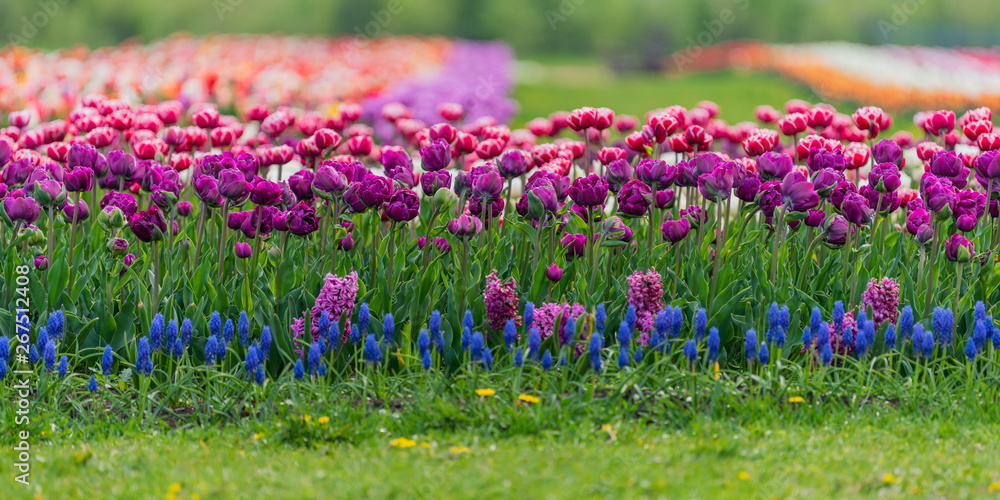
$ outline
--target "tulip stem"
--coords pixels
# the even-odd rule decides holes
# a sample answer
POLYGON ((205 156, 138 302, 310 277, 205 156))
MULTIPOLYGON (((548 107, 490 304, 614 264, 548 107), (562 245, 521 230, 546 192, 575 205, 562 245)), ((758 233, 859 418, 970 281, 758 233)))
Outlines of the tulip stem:
POLYGON ((154 317, 158 312, 158 300, 160 276, 160 265, 158 251, 158 241, 152 241, 152 254, 154 269, 154 279, 152 287, 152 313, 154 317))
MULTIPOLYGON (((964 262, 956 262, 957 266, 956 273, 956 280, 955 284, 952 311, 956 312, 959 311, 959 304, 962 291, 964 264, 964 262)), ((954 332, 957 330, 957 322, 953 322, 952 339, 953 346, 954 348, 957 337, 954 332)))
POLYGON ((47 256, 51 267, 53 261, 54 255, 54 205, 50 203, 48 209, 48 241, 47 256))
POLYGON ((718 278, 721 268, 721 263, 725 241, 725 236, 722 227, 723 207, 721 198, 717 204, 717 231, 715 249, 715 254, 713 260, 713 266, 707 314, 710 319, 712 317, 714 302, 717 290, 718 278))
POLYGON ((388 281, 388 294, 386 300, 386 311, 391 311, 392 301, 394 293, 394 268, 395 246, 395 235, 397 222, 392 221, 389 225, 388 258, 387 268, 388 267, 387 277, 388 281))
POLYGON ((772 221, 774 231, 772 245, 772 253, 769 273, 771 285, 775 285, 777 270, 777 259, 781 244, 780 244, 782 224, 785 208, 783 207, 779 209, 777 216, 772 221))
POLYGON ((808 274, 808 270, 811 266, 812 254, 817 244, 825 237, 825 233, 821 233, 811 240, 806 251, 804 261, 802 266, 799 270, 799 274, 796 283, 796 288, 801 290, 804 285, 805 276, 808 274))
POLYGON ((940 223, 935 220, 934 227, 934 236, 932 242, 930 261, 931 265, 928 278, 929 282, 927 292, 925 298, 925 307, 923 313, 924 316, 929 311, 933 299, 936 277, 936 265, 939 243, 940 223))
POLYGON ((229 203, 227 199, 223 205, 223 209, 221 223, 221 229, 219 239, 219 243, 216 250, 218 255, 217 286, 221 282, 223 271, 223 267, 225 251, 225 245, 226 231, 228 227, 229 203))
POLYGON ((74 192, 74 201, 73 214, 71 224, 69 255, 68 263, 69 265, 69 286, 72 286, 74 282, 74 252, 77 222, 78 218, 80 199, 80 192, 74 192))
POLYGON ((18 234, 21 227, 22 221, 18 219, 14 224, 12 233, 7 245, 8 250, 12 246, 18 234))
POLYGON ((202 202, 196 234, 196 241, 194 258, 190 267, 193 273, 193 268, 198 265, 200 253, 200 248, 203 236, 208 208, 206 204, 202 202))
POLYGON ((648 214, 647 241, 647 248, 645 253, 646 261, 646 267, 649 267, 652 253, 654 238, 653 236, 655 223, 654 222, 654 218, 653 207, 649 207, 648 214))

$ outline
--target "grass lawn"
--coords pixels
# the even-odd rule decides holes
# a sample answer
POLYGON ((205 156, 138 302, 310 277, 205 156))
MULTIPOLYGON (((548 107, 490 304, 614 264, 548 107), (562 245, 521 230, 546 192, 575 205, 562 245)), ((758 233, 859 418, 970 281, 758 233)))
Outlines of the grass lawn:
POLYGON ((733 123, 754 119, 753 111, 756 106, 767 103, 781 110, 785 102, 794 97, 817 103, 819 99, 810 89, 773 74, 726 71, 699 73, 683 75, 632 75, 616 76, 597 66, 547 66, 538 78, 516 86, 513 97, 520 103, 521 108, 514 120, 514 126, 521 126, 532 118, 548 115, 555 110, 570 110, 583 106, 607 106, 619 113, 640 116, 652 109, 678 104, 689 108, 703 100, 712 100, 720 106, 720 118, 733 123))
MULTIPOLYGON (((677 430, 664 430, 629 422, 585 425, 539 435, 488 439, 472 433, 434 433, 414 436, 411 448, 393 447, 389 436, 376 436, 354 444, 323 443, 306 448, 272 441, 268 432, 253 433, 235 429, 142 434, 136 433, 93 439, 70 439, 37 448, 31 487, 37 498, 265 498, 594 498, 672 497, 687 498, 983 497, 989 493, 1000 495, 1000 426, 994 424, 964 425, 874 414, 837 419, 824 425, 725 422, 700 418, 677 430)), ((12 463, 9 449, 4 450, 5 463, 12 463)))

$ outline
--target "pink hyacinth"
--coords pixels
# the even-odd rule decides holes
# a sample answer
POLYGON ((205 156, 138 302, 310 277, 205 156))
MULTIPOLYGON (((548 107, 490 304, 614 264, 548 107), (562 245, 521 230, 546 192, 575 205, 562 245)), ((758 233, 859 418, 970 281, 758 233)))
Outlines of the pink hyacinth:
POLYGON ((305 312, 303 314, 295 318, 290 328, 292 332, 294 351, 301 357, 304 351, 302 345, 297 341, 304 335, 305 327, 305 312))
POLYGON ((520 325, 521 320, 518 314, 518 308, 519 300, 517 294, 517 285, 516 280, 512 278, 509 282, 503 282, 497 277, 495 269, 486 279, 486 288, 483 295, 485 302, 485 310, 488 324, 496 332, 501 332, 508 320, 513 319, 520 325))
POLYGON ((313 343, 319 339, 319 322, 323 311, 327 311, 330 321, 343 321, 341 337, 341 343, 346 342, 350 331, 350 318, 355 303, 358 290, 358 277, 356 271, 352 271, 346 277, 341 277, 328 273, 325 278, 325 283, 319 294, 311 311, 311 328, 313 343))
POLYGON ((635 307, 637 319, 636 327, 640 332, 638 340, 641 344, 646 345, 655 324, 655 315, 664 308, 661 275, 652 269, 644 273, 637 271, 628 278, 629 288, 627 294, 628 303, 635 307))
MULTIPOLYGON (((581 304, 555 303, 545 303, 535 308, 532 327, 539 330, 540 337, 543 341, 550 336, 558 328, 561 344, 566 342, 564 331, 567 320, 570 316, 575 320, 586 313, 586 309, 581 304), (559 325, 555 325, 556 317, 560 317, 560 321, 559 325)), ((579 325, 577 327, 579 331, 579 325)))
POLYGON ((898 318, 899 294, 899 284, 894 280, 884 276, 881 280, 871 279, 866 290, 862 296, 862 303, 866 308, 871 306, 873 311, 873 320, 876 328, 880 327, 883 323, 887 322, 895 324, 898 318))

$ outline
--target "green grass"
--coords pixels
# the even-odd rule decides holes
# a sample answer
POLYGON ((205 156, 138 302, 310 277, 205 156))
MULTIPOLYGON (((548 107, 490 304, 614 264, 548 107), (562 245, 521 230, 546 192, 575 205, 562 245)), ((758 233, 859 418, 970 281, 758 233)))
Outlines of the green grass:
POLYGON ((676 104, 690 108, 701 100, 712 100, 720 106, 720 117, 732 123, 754 119, 753 110, 757 105, 768 104, 780 109, 788 99, 798 98, 817 103, 820 99, 808 88, 773 74, 725 71, 675 75, 635 75, 615 76, 596 66, 549 66, 537 82, 521 84, 515 88, 514 98, 522 105, 514 121, 514 126, 522 126, 526 121, 539 116, 547 116, 555 110, 570 110, 583 106, 607 106, 619 113, 641 116, 649 110, 676 104))
POLYGON ((407 450, 390 446, 390 436, 376 436, 354 445, 331 444, 310 448, 293 447, 238 429, 124 436, 44 445, 37 451, 32 490, 43 498, 163 498, 175 482, 180 488, 177 498, 244 498, 251 493, 258 498, 504 498, 516 495, 525 498, 631 498, 636 497, 711 498, 982 497, 1000 480, 1000 456, 995 451, 1000 442, 1000 427, 993 423, 968 426, 922 420, 870 415, 847 418, 818 426, 775 422, 740 424, 699 419, 682 429, 669 431, 632 423, 612 423, 609 429, 587 424, 536 437, 522 436, 506 439, 486 439, 461 433, 435 433, 411 436, 418 443, 407 450), (461 446, 469 450, 456 453, 450 448, 461 446))

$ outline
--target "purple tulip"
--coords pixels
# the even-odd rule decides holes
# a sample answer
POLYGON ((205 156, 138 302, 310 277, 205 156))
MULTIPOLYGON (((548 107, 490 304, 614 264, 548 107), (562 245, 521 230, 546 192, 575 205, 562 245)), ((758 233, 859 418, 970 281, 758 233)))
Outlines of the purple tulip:
POLYGON ((98 150, 92 145, 85 143, 78 143, 72 145, 67 155, 67 168, 72 169, 81 167, 93 170, 98 162, 99 154, 98 150))
MULTIPOLYGON (((975 172, 978 178, 996 181, 1000 180, 1000 150, 988 151, 983 153, 977 158, 975 166, 975 172)), ((994 182, 994 188, 997 188, 998 182, 994 182)), ((985 189, 988 185, 988 181, 984 186, 985 189)))
POLYGON ((631 239, 631 230, 620 217, 612 216, 602 222, 601 232, 608 240, 617 241, 625 241, 631 239))
POLYGON ((46 206, 52 205, 57 206, 62 205, 65 200, 67 195, 65 187, 59 181, 53 180, 43 180, 34 182, 33 196, 41 205, 46 206))
POLYGON ((374 175, 366 176, 361 182, 358 194, 367 208, 379 207, 387 200, 392 193, 392 185, 388 178, 374 175))
POLYGON ((434 141, 428 146, 420 150, 423 171, 432 172, 447 169, 452 160, 452 156, 451 147, 447 140, 439 138, 434 141))
POLYGON ((246 212, 248 215, 238 229, 248 238, 254 238, 260 235, 266 235, 272 232, 274 228, 273 224, 274 216, 278 212, 277 208, 267 205, 258 205, 252 210, 246 212))
POLYGON ((896 192, 889 192, 881 193, 869 185, 862 185, 858 193, 866 198, 870 207, 876 210, 880 210, 881 215, 888 214, 894 212, 901 205, 901 200, 896 192))
MULTIPOLYGON (((316 176, 313 172, 307 169, 304 169, 297 172, 290 177, 288 181, 288 185, 296 197, 297 201, 309 201, 315 198, 312 190, 312 186, 316 176)), ((320 169, 324 168, 321 165, 320 169)))
POLYGON ((368 207, 361 198, 361 183, 352 183, 344 192, 341 198, 348 207, 351 212, 356 213, 362 213, 366 211, 368 207))
POLYGON ((505 153, 501 156, 497 162, 497 166, 502 176, 507 180, 518 177, 524 174, 532 164, 532 158, 521 150, 513 150, 505 153))
POLYGON ((159 241, 163 239, 164 232, 167 231, 167 222, 159 208, 153 204, 148 210, 135 213, 129 220, 129 226, 135 236, 141 241, 148 243, 154 241, 159 241))
POLYGON ((960 231, 965 232, 969 232, 974 231, 978 223, 978 219, 973 215, 966 214, 959 216, 956 220, 956 226, 960 231))
POLYGON ((844 197, 841 207, 841 212, 848 222, 857 225, 864 225, 870 222, 872 215, 872 211, 866 198, 860 194, 850 193, 844 197))
POLYGON ((351 251, 354 247, 354 241, 352 233, 348 233, 345 237, 341 238, 338 242, 338 249, 344 251, 351 251))
POLYGON ((435 240, 435 245, 440 253, 445 254, 451 251, 452 247, 446 239, 438 236, 435 240))
MULTIPOLYGON (((316 173, 313 177, 311 188, 314 194, 330 201, 335 196, 341 195, 348 188, 348 181, 346 176, 334 167, 328 165, 324 165, 319 167, 316 173)), ((299 183, 303 182, 300 179, 299 183)))
MULTIPOLYGON (((547 214, 554 214, 559 208, 559 202, 554 188, 548 180, 543 179, 528 191, 528 196, 523 197, 527 213, 521 214, 526 216, 530 213, 532 220, 540 220, 547 214)), ((519 201, 517 210, 521 213, 521 204, 519 201)))
POLYGON ((823 197, 827 197, 834 186, 846 179, 842 173, 832 169, 824 169, 817 172, 814 176, 812 181, 818 194, 823 197))
POLYGON ((934 230, 933 225, 928 223, 923 225, 918 228, 916 236, 917 241, 922 245, 926 245, 927 243, 931 242, 934 236, 934 230))
POLYGON ((8 189, 7 185, 1 182, 0 183, 0 199, 6 197, 8 193, 8 189))
POLYGON ((219 174, 218 188, 221 196, 230 202, 236 205, 241 205, 247 200, 250 195, 252 187, 246 180, 244 174, 237 169, 232 168, 223 170, 219 174))
POLYGON ((902 167, 904 159, 902 150, 895 141, 888 139, 884 139, 876 144, 872 152, 872 156, 876 164, 883 163, 892 163, 898 167, 902 167))
POLYGON ((245 242, 236 242, 234 245, 234 254, 237 259, 248 259, 252 256, 252 252, 251 248, 249 244, 245 242))
POLYGON ((130 180, 137 172, 137 165, 135 157, 121 150, 114 150, 107 154, 107 161, 110 174, 121 180, 130 180))
POLYGON ((605 179, 608 183, 610 191, 615 193, 619 192, 623 185, 631 179, 633 174, 633 169, 630 163, 622 158, 611 162, 607 165, 606 170, 605 179))
POLYGON ((349 163, 326 161, 322 165, 327 165, 328 164, 343 174, 344 174, 347 179, 348 183, 355 183, 359 182, 372 173, 360 161, 356 161, 349 163))
POLYGON ((263 180, 259 180, 251 189, 250 200, 254 203, 260 205, 268 205, 273 206, 282 203, 283 188, 279 183, 263 180))
POLYGON ((708 220, 708 215, 705 209, 698 205, 691 205, 680 212, 680 215, 687 218, 692 227, 699 227, 708 220))
POLYGON ((114 257, 119 257, 126 254, 128 250, 129 246, 128 241, 123 238, 114 238, 108 242, 107 248, 109 252, 114 257))
POLYGON ((72 222, 75 213, 77 223, 85 221, 89 218, 90 214, 89 208, 84 200, 81 199, 75 207, 73 204, 67 203, 62 210, 66 220, 72 222))
POLYGON ((218 186, 218 181, 213 177, 206 175, 197 175, 193 181, 194 192, 201 200, 211 207, 216 207, 221 206, 224 201, 220 194, 218 186))
POLYGON ((318 230, 319 224, 319 220, 316 216, 315 209, 304 202, 299 202, 286 213, 285 220, 289 232, 298 236, 306 236, 318 230))
POLYGON ((635 174, 638 180, 642 181, 648 185, 657 189, 665 189, 671 186, 680 174, 679 170, 675 167, 667 165, 665 161, 651 158, 647 158, 642 160, 635 166, 635 174))
POLYGON ((420 203, 416 193, 408 189, 400 189, 395 191, 383 205, 383 209, 388 217, 397 222, 407 222, 414 219, 419 215, 420 203))
POLYGON ((92 169, 88 167, 76 167, 65 174, 64 179, 66 188, 68 192, 89 192, 93 186, 94 173, 92 169))
POLYGON ((120 209, 126 220, 130 219, 137 211, 138 207, 134 196, 129 193, 113 192, 109 192, 101 199, 100 206, 103 212, 115 208, 120 209))
POLYGON ((708 152, 704 154, 698 155, 695 159, 696 166, 698 175, 708 174, 713 172, 717 167, 726 162, 726 161, 720 154, 708 152))
POLYGON ((424 172, 420 177, 420 185, 423 193, 427 196, 432 196, 440 189, 448 189, 451 185, 451 173, 446 170, 440 170, 438 171, 434 171, 424 172))
POLYGON ((448 231, 457 237, 465 239, 479 233, 483 227, 482 221, 477 216, 462 214, 457 218, 450 221, 447 226, 448 231))
POLYGON ((468 209, 471 214, 483 217, 487 216, 484 209, 488 208, 490 217, 497 217, 502 214, 505 203, 499 196, 491 200, 486 200, 478 198, 474 198, 469 201, 468 209))
POLYGON ((657 209, 665 209, 672 208, 675 200, 675 192, 671 189, 656 191, 654 203, 657 209))
POLYGON ((563 270, 553 263, 547 268, 546 276, 551 282, 556 283, 560 281, 563 274, 563 270))
POLYGON ((869 184, 882 193, 895 191, 901 186, 900 174, 897 166, 892 163, 881 163, 875 165, 872 169, 869 175, 869 184))
POLYGON ((390 177, 398 187, 413 188, 416 184, 416 177, 412 171, 404 167, 395 168, 390 177))
POLYGON ((472 171, 472 191, 475 197, 482 199, 491 199, 497 197, 503 189, 503 179, 499 172, 493 166, 486 166, 484 167, 476 167, 482 169, 472 171))
POLYGON ((735 196, 741 200, 748 203, 755 200, 762 183, 760 176, 755 173, 751 173, 746 175, 742 183, 735 189, 735 196))
POLYGON ((583 256, 586 248, 587 240, 586 235, 580 234, 567 234, 561 239, 561 244, 567 253, 566 255, 567 259, 571 259, 583 256))
POLYGON ((758 171, 763 179, 770 180, 780 180, 785 178, 785 176, 793 170, 793 160, 789 155, 775 152, 767 152, 759 156, 756 160, 758 171))
POLYGON ((44 271, 48 269, 50 265, 49 259, 44 255, 40 255, 35 257, 34 261, 34 265, 36 269, 40 271, 44 271))
POLYGON ((687 218, 683 217, 677 220, 667 220, 661 224, 661 233, 664 240, 672 243, 676 243, 683 240, 691 230, 691 226, 687 218))
POLYGON ((228 214, 227 225, 228 228, 234 230, 239 230, 243 223, 248 219, 250 215, 250 211, 235 211, 228 214))
POLYGON ((805 224, 810 227, 820 227, 826 219, 826 215, 823 210, 813 209, 808 210, 808 214, 804 220, 805 224))
POLYGON ((137 260, 134 254, 129 253, 124 257, 123 262, 123 266, 120 272, 120 277, 124 277, 127 272, 129 267, 137 260))
POLYGON ((387 176, 392 177, 397 168, 404 168, 410 171, 413 170, 412 160, 406 151, 400 148, 388 148, 382 151, 381 160, 387 176))
POLYGON ((951 210, 957 202, 957 190, 952 186, 939 180, 935 182, 928 182, 929 185, 924 190, 923 198, 929 209, 937 214, 939 218, 946 219, 951 216, 951 210))
POLYGON ((12 152, 9 144, 5 141, 0 141, 0 168, 6 165, 9 161, 12 155, 12 152))
POLYGON ((471 193, 473 185, 473 177, 471 172, 462 170, 456 174, 454 187, 455 193, 460 197, 465 197, 471 193))
POLYGON ((823 149, 818 149, 814 147, 806 161, 810 171, 814 173, 827 168, 833 169, 838 172, 842 172, 846 169, 847 163, 843 155, 838 152, 830 152, 823 149))
POLYGON ((32 224, 39 218, 41 208, 37 201, 31 198, 19 197, 20 198, 8 197, 3 199, 3 207, 5 218, 13 222, 22 222, 25 224, 32 224))
POLYGON ((598 206, 603 206, 606 200, 609 188, 607 181, 601 177, 592 174, 585 177, 578 177, 571 185, 569 191, 570 198, 579 205, 588 208, 598 206))
POLYGON ((781 181, 769 181, 762 184, 759 189, 755 200, 761 211, 767 218, 773 217, 774 211, 782 204, 781 185, 781 181))
POLYGON ((987 199, 985 194, 970 189, 967 189, 957 192, 956 201, 952 209, 953 215, 956 219, 960 216, 965 215, 971 215, 977 219, 983 216, 986 209, 987 199))
POLYGON ((698 188, 703 197, 713 202, 720 200, 728 199, 731 193, 734 182, 732 171, 723 163, 716 167, 712 172, 699 175, 698 182, 698 188))
POLYGON ((838 183, 830 190, 829 197, 830 202, 839 210, 840 209, 844 198, 849 194, 857 194, 858 190, 856 184, 845 180, 838 183))
POLYGON ((906 221, 906 229, 911 235, 916 236, 921 227, 929 223, 930 219, 930 214, 925 209, 919 208, 911 211, 909 214, 906 221))
POLYGON ((650 187, 642 181, 638 179, 633 179, 624 185, 618 195, 617 199, 620 211, 625 214, 635 217, 640 217, 644 215, 652 204, 654 197, 653 193, 650 187))
POLYGON ((945 244, 945 255, 947 259, 953 262, 967 262, 976 256, 973 245, 966 237, 958 233, 954 233, 951 237, 945 244))
POLYGON ((941 177, 948 177, 950 178, 958 176, 962 173, 963 166, 963 162, 960 156, 953 151, 939 151, 932 156, 930 163, 930 172, 935 175, 941 177))
POLYGON ((840 215, 835 215, 827 222, 824 230, 825 238, 824 243, 831 247, 838 248, 846 244, 851 231, 849 223, 847 219, 840 215))

